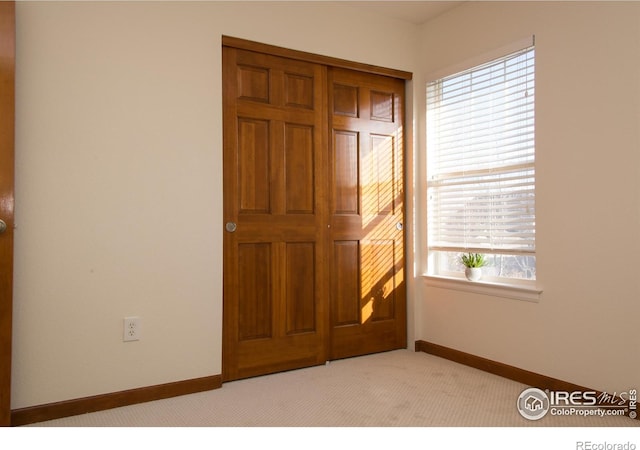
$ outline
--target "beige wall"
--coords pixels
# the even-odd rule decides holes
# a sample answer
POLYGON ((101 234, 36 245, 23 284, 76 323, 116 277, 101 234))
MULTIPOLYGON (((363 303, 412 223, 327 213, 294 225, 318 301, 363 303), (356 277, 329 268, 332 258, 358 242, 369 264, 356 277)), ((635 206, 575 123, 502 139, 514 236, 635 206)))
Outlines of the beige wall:
POLYGON ((623 257, 640 251, 640 135, 640 11, 637 4, 611 5, 563 3, 469 3, 422 27, 374 16, 362 20, 351 8, 336 4, 217 2, 18 2, 18 29, 15 307, 12 408, 18 408, 221 373, 222 252, 221 165, 221 34, 415 72, 408 94, 408 135, 412 134, 414 111, 418 130, 408 148, 410 160, 414 143, 423 151, 424 83, 428 74, 450 67, 534 33, 537 41, 538 271, 544 294, 537 303, 425 288, 420 277, 409 283, 409 341, 423 339, 594 388, 613 391, 640 385, 637 353, 640 280, 623 257), (122 317, 140 315, 144 334, 140 342, 121 343, 122 317))
POLYGON ((471 2, 423 27, 421 35, 422 74, 435 73, 535 33, 536 41, 536 140, 538 280, 544 291, 539 302, 535 303, 424 287, 416 304, 416 337, 595 389, 620 392, 640 385, 639 330, 640 304, 640 278, 636 274, 634 259, 640 254, 640 23, 640 3, 508 2, 484 3, 471 2))
POLYGON ((412 71, 418 27, 381 17, 358 18, 356 11, 342 5, 315 5, 305 2, 263 3, 221 2, 19 2, 17 6, 17 149, 14 348, 12 408, 18 408, 221 373, 222 253, 222 209, 221 38, 223 34, 326 55, 412 71), (122 317, 135 314, 142 318, 142 340, 131 343, 122 343, 122 317))

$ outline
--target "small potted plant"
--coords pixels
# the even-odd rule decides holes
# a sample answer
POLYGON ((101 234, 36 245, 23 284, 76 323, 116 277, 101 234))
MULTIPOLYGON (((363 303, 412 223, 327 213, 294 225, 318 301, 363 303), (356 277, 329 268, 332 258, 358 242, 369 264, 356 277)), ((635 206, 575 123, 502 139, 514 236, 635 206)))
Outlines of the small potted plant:
POLYGON ((482 275, 482 267, 486 266, 487 262, 483 254, 475 253, 467 253, 460 256, 460 261, 465 267, 465 275, 469 281, 477 281, 481 279, 482 275))

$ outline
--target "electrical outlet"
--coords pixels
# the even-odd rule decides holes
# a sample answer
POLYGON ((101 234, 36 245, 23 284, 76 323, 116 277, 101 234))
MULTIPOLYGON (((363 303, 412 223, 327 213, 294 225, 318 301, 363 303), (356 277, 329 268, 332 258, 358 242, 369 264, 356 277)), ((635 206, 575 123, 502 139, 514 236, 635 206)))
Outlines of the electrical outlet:
POLYGON ((140 318, 136 316, 126 317, 124 319, 123 341, 136 341, 140 339, 141 329, 140 318))

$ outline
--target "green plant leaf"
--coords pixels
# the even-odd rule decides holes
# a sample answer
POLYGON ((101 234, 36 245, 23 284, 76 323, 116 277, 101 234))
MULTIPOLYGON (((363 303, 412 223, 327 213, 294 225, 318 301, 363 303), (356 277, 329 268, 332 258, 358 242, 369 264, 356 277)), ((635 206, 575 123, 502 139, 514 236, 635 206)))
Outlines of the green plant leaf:
POLYGON ((461 263, 466 267, 473 268, 478 268, 487 265, 487 262, 483 254, 475 253, 468 253, 466 254, 462 254, 460 258, 461 263))

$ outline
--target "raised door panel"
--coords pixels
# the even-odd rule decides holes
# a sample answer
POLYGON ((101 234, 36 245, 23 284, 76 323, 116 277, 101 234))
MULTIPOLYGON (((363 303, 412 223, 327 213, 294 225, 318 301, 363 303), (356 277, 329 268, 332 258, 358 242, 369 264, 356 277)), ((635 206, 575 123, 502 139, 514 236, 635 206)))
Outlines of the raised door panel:
POLYGON ((285 73, 284 77, 285 83, 285 105, 289 107, 295 107, 313 110, 314 108, 314 77, 293 73, 285 73))
POLYGON ((333 327, 341 327, 359 324, 361 320, 360 289, 360 275, 359 264, 360 258, 359 245, 359 241, 335 241, 333 244, 332 274, 331 319, 331 323, 333 327))
POLYGON ((270 72, 268 67, 261 67, 245 66, 239 65, 237 70, 238 84, 238 98, 248 100, 269 103, 270 81, 270 72))
POLYGON ((393 135, 389 136, 370 134, 369 141, 361 153, 362 165, 362 173, 361 180, 364 200, 362 206, 364 225, 376 217, 385 216, 394 212, 397 195, 398 184, 396 179, 397 175, 395 166, 397 158, 395 139, 393 135))
POLYGON ((238 246, 238 279, 243 281, 239 283, 238 296, 243 300, 238 303, 238 341, 245 341, 272 337, 273 294, 272 285, 273 276, 271 260, 272 256, 271 245, 264 243, 257 244, 243 243, 238 246))
POLYGON ((286 318, 286 328, 285 333, 289 335, 305 333, 312 333, 316 331, 316 303, 317 305, 315 278, 316 269, 315 242, 291 242, 286 244, 285 300, 284 311, 286 318))
POLYGON ((358 131, 350 131, 335 129, 333 131, 333 158, 334 164, 333 168, 332 201, 333 208, 332 209, 333 214, 348 215, 357 215, 359 212, 360 194, 359 185, 359 135, 358 131))
POLYGON ((270 153, 270 125, 268 121, 245 118, 238 118, 237 153, 237 165, 239 196, 239 212, 243 214, 270 213, 271 209, 270 196, 271 192, 270 175, 271 162, 270 153))
POLYGON ((315 129, 311 126, 292 124, 285 124, 284 153, 286 210, 287 214, 313 214, 315 202, 315 152, 313 136, 315 129))
POLYGON ((343 85, 335 82, 332 87, 332 114, 338 116, 359 117, 359 107, 358 86, 353 86, 343 85))
POLYGON ((369 110, 371 119, 381 121, 393 123, 394 119, 395 103, 396 97, 393 92, 383 92, 372 90, 370 92, 370 100, 371 104, 369 110))
POLYGON ((362 250, 361 259, 361 264, 367 267, 366 275, 362 278, 362 288, 360 293, 362 301, 362 323, 395 319, 395 311, 397 287, 398 278, 396 272, 395 240, 391 239, 386 240, 368 240, 361 243, 362 250))

